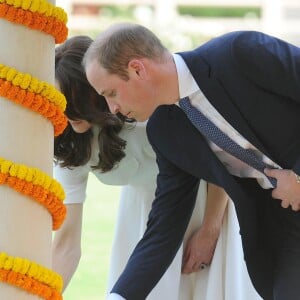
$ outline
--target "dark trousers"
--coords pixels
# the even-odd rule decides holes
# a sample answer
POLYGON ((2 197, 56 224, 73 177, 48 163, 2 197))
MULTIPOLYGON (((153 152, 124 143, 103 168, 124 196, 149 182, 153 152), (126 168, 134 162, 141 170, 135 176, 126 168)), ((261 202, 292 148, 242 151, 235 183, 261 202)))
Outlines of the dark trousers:
POLYGON ((277 251, 275 251, 273 277, 273 300, 295 300, 300 299, 300 226, 300 212, 295 212, 290 209, 291 208, 285 209, 280 206, 280 200, 275 206, 279 206, 273 209, 278 213, 277 221, 279 219, 278 226, 278 233, 279 233, 278 237, 274 238, 277 251))
MULTIPOLYGON (((252 202, 247 206, 247 211, 243 211, 243 219, 240 223, 242 236, 247 234, 247 237, 243 243, 246 261, 250 277, 255 288, 264 300, 300 300, 300 212, 294 212, 289 208, 285 209, 281 207, 281 201, 271 197, 271 190, 265 190, 259 187, 256 181, 251 179, 237 179, 249 196, 252 202)), ((243 204, 239 203, 242 208, 243 204)))

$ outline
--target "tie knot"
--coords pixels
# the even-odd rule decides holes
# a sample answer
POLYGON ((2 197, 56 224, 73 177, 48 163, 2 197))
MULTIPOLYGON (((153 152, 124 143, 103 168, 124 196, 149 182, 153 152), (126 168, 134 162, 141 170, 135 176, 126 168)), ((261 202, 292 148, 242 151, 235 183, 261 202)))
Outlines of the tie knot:
POLYGON ((191 104, 190 103, 189 97, 183 97, 185 98, 181 98, 179 101, 179 106, 185 110, 188 109, 191 104))
POLYGON ((181 98, 179 101, 180 105, 182 103, 187 103, 185 102, 189 101, 189 97, 187 96, 188 97, 181 98))

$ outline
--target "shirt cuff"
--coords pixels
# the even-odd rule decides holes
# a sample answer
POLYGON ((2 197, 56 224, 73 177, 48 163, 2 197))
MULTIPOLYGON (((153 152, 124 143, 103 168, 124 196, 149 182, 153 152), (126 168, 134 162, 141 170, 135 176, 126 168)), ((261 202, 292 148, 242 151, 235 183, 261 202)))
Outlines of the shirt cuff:
POLYGON ((111 295, 110 293, 107 299, 108 300, 127 300, 121 296, 120 295, 115 293, 111 293, 111 295))

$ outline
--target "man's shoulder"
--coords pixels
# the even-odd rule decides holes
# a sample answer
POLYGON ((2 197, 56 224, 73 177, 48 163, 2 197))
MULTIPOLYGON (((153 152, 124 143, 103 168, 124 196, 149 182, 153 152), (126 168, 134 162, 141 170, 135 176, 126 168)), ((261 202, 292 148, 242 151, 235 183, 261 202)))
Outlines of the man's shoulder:
POLYGON ((286 49, 287 42, 284 41, 274 36, 269 35, 262 32, 254 31, 246 31, 239 34, 233 41, 231 45, 231 52, 238 66, 244 69, 248 74, 248 68, 252 69, 254 65, 258 65, 269 62, 269 65, 273 65, 270 61, 271 58, 275 58, 281 54, 281 49, 286 49))
POLYGON ((276 37, 257 31, 239 31, 235 36, 233 40, 233 47, 239 46, 240 47, 244 46, 259 45, 264 45, 269 42, 277 39, 276 37))
POLYGON ((214 59, 220 58, 222 59, 229 55, 237 49, 250 49, 252 44, 256 44, 260 42, 265 43, 266 39, 270 38, 270 37, 261 32, 255 31, 234 31, 213 38, 202 44, 198 47, 190 51, 186 51, 177 53, 183 57, 183 59, 191 65, 197 64, 199 60, 203 59, 211 64, 214 64, 214 59))
MULTIPOLYGON (((271 41, 272 41, 276 38, 262 32, 256 31, 233 31, 212 39, 202 46, 210 52, 214 52, 216 51, 222 53, 227 51, 234 52, 238 50, 242 50, 249 51, 253 47, 260 46, 264 46, 271 41)), ((201 49, 201 45, 199 48, 201 49)))
POLYGON ((248 46, 254 44, 264 44, 269 41, 275 39, 275 37, 273 37, 262 32, 256 31, 245 30, 243 31, 233 31, 214 38, 213 38, 199 47, 198 49, 205 48, 209 48, 207 49, 211 50, 215 48, 220 50, 225 49, 227 44, 230 47, 240 46, 244 45, 248 46))

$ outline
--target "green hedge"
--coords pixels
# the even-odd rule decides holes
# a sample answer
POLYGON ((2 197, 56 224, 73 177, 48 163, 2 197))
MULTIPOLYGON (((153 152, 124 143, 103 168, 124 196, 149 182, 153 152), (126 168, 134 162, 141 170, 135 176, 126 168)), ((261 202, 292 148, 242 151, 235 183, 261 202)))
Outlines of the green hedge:
POLYGON ((177 10, 180 15, 190 15, 196 17, 243 17, 247 14, 249 13, 254 14, 259 17, 261 16, 261 9, 258 7, 214 7, 204 6, 206 7, 198 6, 179 6, 178 5, 177 10))
MULTIPOLYGON (((226 7, 204 6, 186 6, 182 5, 177 7, 177 10, 180 15, 189 15, 195 17, 243 17, 249 13, 253 14, 260 18, 261 14, 261 9, 258 7, 226 7)), ((133 15, 133 11, 135 7, 134 5, 127 5, 122 6, 109 5, 102 7, 102 12, 104 15, 108 14, 113 17, 117 16, 121 16, 132 17, 133 15)))

